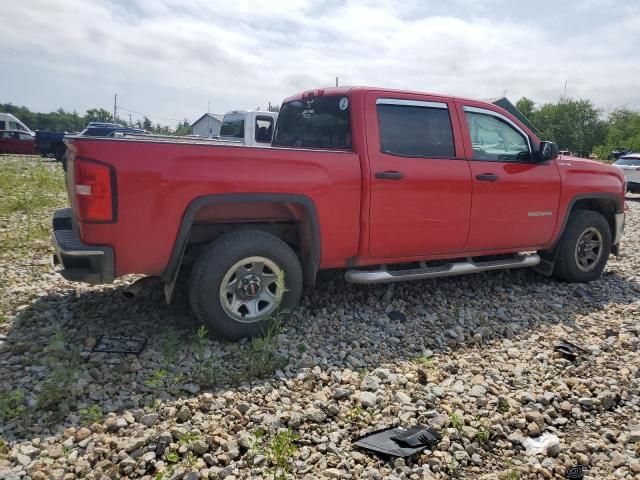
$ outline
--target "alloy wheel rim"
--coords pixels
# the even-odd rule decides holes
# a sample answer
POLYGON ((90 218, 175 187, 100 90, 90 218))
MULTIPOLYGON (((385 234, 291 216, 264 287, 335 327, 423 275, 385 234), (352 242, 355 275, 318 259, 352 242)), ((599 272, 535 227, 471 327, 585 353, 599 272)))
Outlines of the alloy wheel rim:
POLYGON ((603 254, 603 241, 601 233, 595 227, 590 227, 585 229, 578 239, 575 250, 575 259, 577 267, 584 272, 590 272, 594 270, 598 264, 603 254))
POLYGON ((239 261, 229 268, 224 276, 220 286, 219 294, 222 307, 226 314, 238 322, 251 323, 261 320, 275 311, 280 303, 284 292, 282 279, 283 271, 272 260, 259 256, 252 256, 239 261))

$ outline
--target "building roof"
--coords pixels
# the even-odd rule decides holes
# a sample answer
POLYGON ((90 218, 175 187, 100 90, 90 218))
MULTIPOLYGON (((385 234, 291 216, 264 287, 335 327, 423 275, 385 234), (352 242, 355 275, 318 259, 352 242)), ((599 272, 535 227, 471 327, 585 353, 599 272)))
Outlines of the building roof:
POLYGON ((539 131, 522 112, 520 112, 514 104, 509 100, 505 97, 497 97, 493 98, 489 98, 481 99, 482 101, 493 104, 502 108, 510 113, 517 118, 529 128, 533 132, 537 135, 541 135, 539 131))
POLYGON ((208 117, 217 121, 222 122, 224 115, 219 114, 205 113, 194 122, 191 125, 192 127, 203 119, 207 117, 208 117))

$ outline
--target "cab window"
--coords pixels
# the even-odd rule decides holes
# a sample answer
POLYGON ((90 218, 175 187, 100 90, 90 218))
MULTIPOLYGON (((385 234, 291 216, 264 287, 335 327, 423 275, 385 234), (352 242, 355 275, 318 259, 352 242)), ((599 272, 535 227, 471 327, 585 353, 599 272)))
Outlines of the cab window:
POLYGON ((531 157, 528 138, 505 119, 491 113, 482 113, 479 108, 472 111, 465 106, 465 115, 469 129, 473 151, 473 160, 512 162, 519 162, 530 161, 531 157))

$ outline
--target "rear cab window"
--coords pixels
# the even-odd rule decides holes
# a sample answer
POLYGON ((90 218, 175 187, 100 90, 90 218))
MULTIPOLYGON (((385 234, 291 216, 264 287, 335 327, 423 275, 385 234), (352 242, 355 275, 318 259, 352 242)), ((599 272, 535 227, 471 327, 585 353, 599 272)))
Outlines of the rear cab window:
POLYGON ((240 140, 244 139, 245 131, 245 116, 241 113, 236 114, 229 114, 225 115, 219 134, 221 138, 226 138, 236 140, 240 140))
POLYGON ((272 145, 282 147, 345 150, 352 150, 352 142, 349 97, 342 95, 329 95, 303 98, 298 100, 293 100, 282 105, 278 118, 273 138, 272 145))

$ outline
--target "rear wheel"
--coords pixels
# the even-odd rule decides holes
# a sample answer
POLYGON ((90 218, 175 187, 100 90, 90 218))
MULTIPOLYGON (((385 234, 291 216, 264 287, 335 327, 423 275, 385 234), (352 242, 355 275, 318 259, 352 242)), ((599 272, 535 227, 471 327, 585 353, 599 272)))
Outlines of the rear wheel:
POLYGON ((232 340, 259 335, 265 331, 279 312, 293 308, 298 304, 302 291, 302 271, 297 257, 290 247, 280 239, 265 232, 254 230, 244 230, 224 235, 210 244, 202 253, 196 262, 190 275, 189 294, 192 307, 198 317, 211 331, 232 340))
POLYGON ((554 271, 554 276, 562 280, 570 282, 587 282, 599 278, 604 269, 611 251, 611 232, 608 222, 600 213, 587 210, 578 210, 571 214, 568 223, 562 236, 554 271))

